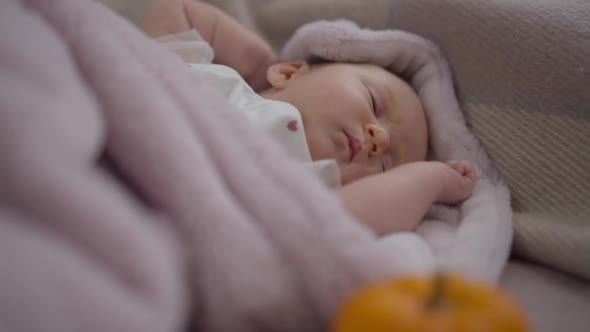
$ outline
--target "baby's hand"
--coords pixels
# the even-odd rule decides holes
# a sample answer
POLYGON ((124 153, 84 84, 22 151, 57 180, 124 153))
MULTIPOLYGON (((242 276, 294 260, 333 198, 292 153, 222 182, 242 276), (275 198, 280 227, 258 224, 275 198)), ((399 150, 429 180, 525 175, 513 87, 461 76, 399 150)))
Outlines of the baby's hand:
POLYGON ((442 189, 436 202, 448 204, 459 204, 461 203, 471 196, 474 187, 476 182, 476 177, 475 172, 471 164, 465 161, 449 161, 443 164, 447 166, 442 168, 443 184, 442 189))

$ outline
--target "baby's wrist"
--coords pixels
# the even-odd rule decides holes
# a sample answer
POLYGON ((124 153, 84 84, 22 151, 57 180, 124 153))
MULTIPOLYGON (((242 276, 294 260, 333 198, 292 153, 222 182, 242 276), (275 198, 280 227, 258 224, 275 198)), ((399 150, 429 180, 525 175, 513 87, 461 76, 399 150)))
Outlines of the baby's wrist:
POLYGON ((412 169, 413 176, 416 180, 416 184, 422 187, 425 192, 432 194, 434 199, 438 199, 444 191, 447 180, 446 180, 448 168, 444 163, 437 161, 419 161, 401 165, 393 169, 396 171, 403 171, 403 168, 407 168, 412 169))
POLYGON ((438 201, 442 197, 446 187, 448 183, 448 167, 444 163, 436 161, 429 162, 429 170, 428 174, 430 181, 431 185, 430 189, 435 193, 435 200, 438 201))
POLYGON ((416 167, 420 169, 420 179, 421 177, 420 185, 424 187, 424 190, 429 191, 433 196, 433 200, 438 201, 443 195, 448 182, 448 173, 449 169, 447 165, 442 162, 436 161, 424 161, 411 164, 410 167, 416 167))

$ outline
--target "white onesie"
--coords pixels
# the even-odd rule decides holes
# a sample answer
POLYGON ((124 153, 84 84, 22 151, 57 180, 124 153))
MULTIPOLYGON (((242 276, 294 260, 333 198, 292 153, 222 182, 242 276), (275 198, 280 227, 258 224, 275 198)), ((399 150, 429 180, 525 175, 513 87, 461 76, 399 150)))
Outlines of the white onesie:
POLYGON ((203 40, 195 29, 177 34, 166 36, 157 40, 170 48, 188 63, 190 70, 194 71, 211 83, 212 87, 222 94, 228 101, 245 114, 253 125, 263 130, 279 143, 292 158, 303 163, 307 167, 313 170, 330 187, 337 188, 340 184, 340 173, 336 161, 331 159, 312 161, 308 146, 300 113, 296 108, 289 103, 265 99, 255 93, 252 89, 234 69, 223 65, 212 64, 213 51, 207 43, 203 40))

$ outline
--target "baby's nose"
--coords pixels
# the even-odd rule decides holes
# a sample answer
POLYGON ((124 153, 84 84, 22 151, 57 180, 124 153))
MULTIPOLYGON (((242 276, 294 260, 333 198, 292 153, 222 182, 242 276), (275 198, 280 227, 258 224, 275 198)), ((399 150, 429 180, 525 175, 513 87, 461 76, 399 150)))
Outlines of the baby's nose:
POLYGON ((365 124, 363 128, 365 133, 365 137, 367 137, 369 142, 369 152, 368 154, 369 158, 373 158, 380 157, 383 153, 388 147, 390 143, 389 135, 385 129, 378 125, 374 124, 365 124))

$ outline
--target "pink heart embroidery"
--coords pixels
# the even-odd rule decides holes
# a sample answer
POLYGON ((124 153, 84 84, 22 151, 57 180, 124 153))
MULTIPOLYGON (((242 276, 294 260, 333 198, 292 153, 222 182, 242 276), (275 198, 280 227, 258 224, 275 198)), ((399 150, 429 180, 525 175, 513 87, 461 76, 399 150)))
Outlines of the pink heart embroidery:
POLYGON ((290 121, 287 125, 287 128, 292 131, 295 132, 298 130, 297 126, 298 122, 295 120, 290 121))

